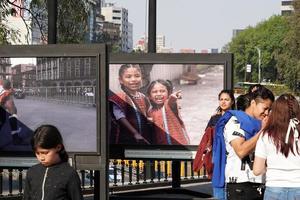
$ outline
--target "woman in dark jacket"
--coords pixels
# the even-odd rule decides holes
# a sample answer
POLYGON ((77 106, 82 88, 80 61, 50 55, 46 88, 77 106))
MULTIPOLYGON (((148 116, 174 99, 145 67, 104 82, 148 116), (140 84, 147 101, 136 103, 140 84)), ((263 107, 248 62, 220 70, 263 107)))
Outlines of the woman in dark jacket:
MULTIPOLYGON (((217 111, 210 119, 205 130, 205 132, 202 138, 198 148, 196 156, 194 160, 193 167, 194 171, 199 171, 204 165, 209 178, 211 178, 213 169, 212 158, 212 147, 214 135, 214 129, 216 124, 221 117, 226 111, 235 109, 235 100, 233 92, 230 90, 223 90, 218 94, 219 105, 216 111, 217 111)), ((225 193, 224 188, 213 188, 213 193, 215 198, 220 199, 225 199, 225 193)))

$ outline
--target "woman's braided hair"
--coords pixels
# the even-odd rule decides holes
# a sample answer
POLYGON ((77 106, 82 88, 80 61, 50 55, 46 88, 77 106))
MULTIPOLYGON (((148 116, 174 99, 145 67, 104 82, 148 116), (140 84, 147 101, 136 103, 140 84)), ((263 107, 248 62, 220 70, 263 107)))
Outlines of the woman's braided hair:
POLYGON ((286 98, 288 106, 289 118, 290 119, 292 119, 296 117, 296 115, 293 108, 293 102, 295 101, 295 97, 289 94, 286 94, 286 98))
MULTIPOLYGON (((289 129, 289 124, 296 120, 296 121, 300 119, 300 108, 296 98, 291 94, 282 94, 282 95, 276 99, 272 106, 272 110, 270 114, 267 127, 265 128, 265 132, 272 138, 277 150, 283 154, 286 158, 290 152, 295 155, 300 155, 299 147, 298 146, 298 142, 294 143, 295 139, 298 141, 298 138, 294 138, 294 129, 291 129, 289 135, 287 136, 289 129), (286 137, 288 137, 288 143, 286 143, 286 137)), ((298 131, 300 131, 299 124, 295 124, 298 131)))

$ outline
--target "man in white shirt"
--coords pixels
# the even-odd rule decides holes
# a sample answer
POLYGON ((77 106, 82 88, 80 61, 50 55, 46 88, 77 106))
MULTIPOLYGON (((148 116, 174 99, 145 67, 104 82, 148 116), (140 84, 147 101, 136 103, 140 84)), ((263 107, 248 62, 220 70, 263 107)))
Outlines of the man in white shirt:
MULTIPOLYGON (((235 116, 232 116, 226 124, 224 130, 224 137, 226 148, 227 155, 227 159, 225 169, 225 179, 227 190, 227 199, 236 200, 244 200, 263 199, 263 194, 259 187, 262 182, 262 176, 254 176, 252 169, 252 160, 251 155, 255 148, 256 143, 258 139, 262 129, 256 134, 252 138, 247 139, 245 131, 241 127, 242 121, 239 122, 235 116)), ((250 105, 246 108, 245 112, 248 116, 262 121, 262 128, 265 126, 271 105, 274 100, 274 96, 271 91, 263 87, 256 91, 249 94, 250 105)))

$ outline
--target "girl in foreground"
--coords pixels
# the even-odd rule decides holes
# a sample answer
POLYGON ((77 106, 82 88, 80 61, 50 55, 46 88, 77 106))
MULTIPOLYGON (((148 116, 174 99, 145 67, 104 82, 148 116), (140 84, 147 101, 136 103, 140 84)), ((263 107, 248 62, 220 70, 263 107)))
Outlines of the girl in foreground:
POLYGON ((57 128, 51 125, 43 125, 35 130, 31 143, 36 156, 40 163, 31 167, 27 173, 23 200, 63 200, 67 199, 70 200, 84 200, 81 191, 80 180, 76 170, 69 165, 68 160, 68 155, 64 148, 62 136, 57 128))

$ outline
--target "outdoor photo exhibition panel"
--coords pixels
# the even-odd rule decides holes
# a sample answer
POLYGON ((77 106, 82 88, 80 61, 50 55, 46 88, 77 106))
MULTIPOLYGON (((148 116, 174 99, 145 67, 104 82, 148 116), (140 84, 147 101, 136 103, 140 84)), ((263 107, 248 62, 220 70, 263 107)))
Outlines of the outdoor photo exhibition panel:
POLYGON ((223 89, 232 89, 233 82, 232 77, 232 66, 233 54, 193 54, 180 53, 176 54, 113 54, 110 56, 109 73, 109 95, 108 99, 110 111, 110 130, 108 135, 110 148, 110 158, 118 158, 122 157, 126 158, 167 159, 193 159, 197 145, 198 145, 206 127, 209 119, 215 113, 218 106, 218 94, 223 89), (126 121, 132 125, 133 131, 127 127, 126 121))
POLYGON ((78 169, 99 169, 102 155, 105 159, 106 149, 106 84, 106 45, 28 45, 26 46, 0 46, 0 68, 1 66, 0 81, 4 83, 0 85, 0 89, 4 91, 10 91, 17 111, 13 113, 10 110, 5 108, 5 104, 1 101, 1 105, 5 113, 1 114, 0 145, 0 159, 1 166, 31 166, 37 162, 31 149, 30 140, 34 130, 42 124, 50 124, 56 126, 62 134, 66 150, 70 156, 70 163, 78 169), (11 126, 9 119, 14 113, 17 117, 17 128, 11 126), (14 130, 17 135, 12 135, 14 130))

